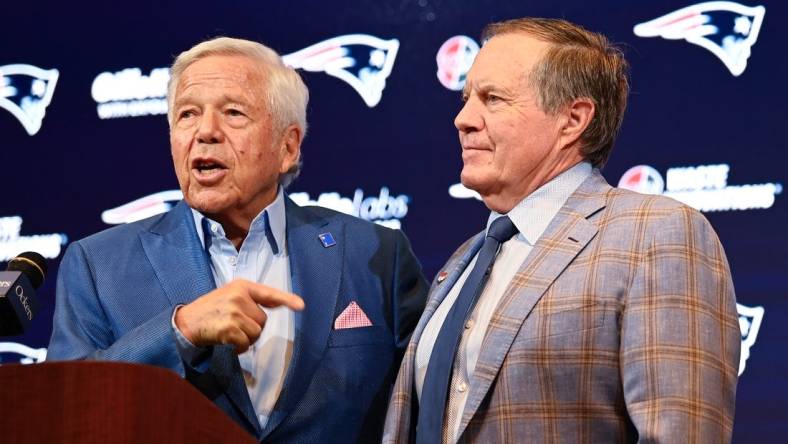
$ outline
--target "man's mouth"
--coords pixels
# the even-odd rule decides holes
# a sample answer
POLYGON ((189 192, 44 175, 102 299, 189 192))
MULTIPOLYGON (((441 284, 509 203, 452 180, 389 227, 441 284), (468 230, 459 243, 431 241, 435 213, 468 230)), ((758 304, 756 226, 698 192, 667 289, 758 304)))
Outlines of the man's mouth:
POLYGON ((480 141, 465 141, 465 143, 461 142, 461 147, 463 151, 473 150, 484 151, 490 151, 489 145, 480 141))
POLYGON ((207 183, 219 180, 224 174, 227 168, 223 163, 215 159, 207 158, 200 159, 194 159, 192 162, 192 170, 198 181, 207 183))
POLYGON ((462 149, 462 153, 463 155, 467 155, 476 154, 480 152, 487 152, 492 151, 490 148, 482 146, 463 146, 462 149))
POLYGON ((204 161, 206 162, 198 162, 195 167, 198 171, 203 172, 205 172, 220 169, 224 169, 224 167, 218 163, 209 161, 204 161))
POLYGON ((191 164, 192 168, 200 172, 208 172, 220 169, 226 169, 226 167, 223 163, 216 159, 210 158, 197 158, 192 160, 191 164))

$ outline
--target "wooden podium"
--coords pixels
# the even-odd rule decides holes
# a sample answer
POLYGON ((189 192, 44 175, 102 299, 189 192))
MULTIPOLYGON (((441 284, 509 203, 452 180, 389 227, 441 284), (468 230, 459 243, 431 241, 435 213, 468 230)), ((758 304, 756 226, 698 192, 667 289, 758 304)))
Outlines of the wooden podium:
POLYGON ((0 366, 0 442, 8 443, 255 443, 255 439, 188 383, 170 371, 153 366, 108 362, 82 361, 22 365, 14 364, 0 366))

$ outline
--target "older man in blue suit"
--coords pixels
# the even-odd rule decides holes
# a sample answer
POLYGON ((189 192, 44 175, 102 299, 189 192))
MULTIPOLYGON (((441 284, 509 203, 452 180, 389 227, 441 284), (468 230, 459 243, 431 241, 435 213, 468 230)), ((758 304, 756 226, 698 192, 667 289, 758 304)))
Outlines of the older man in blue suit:
POLYGON ((187 379, 253 435, 268 442, 345 442, 379 440, 392 380, 408 338, 424 306, 426 282, 404 234, 325 209, 297 207, 284 193, 283 189, 298 171, 308 93, 298 74, 283 64, 278 54, 261 44, 243 40, 220 38, 199 44, 178 56, 174 64, 168 94, 172 157, 184 200, 167 214, 116 227, 73 243, 65 254, 58 277, 57 302, 49 359, 91 359, 135 362, 167 367, 187 379))

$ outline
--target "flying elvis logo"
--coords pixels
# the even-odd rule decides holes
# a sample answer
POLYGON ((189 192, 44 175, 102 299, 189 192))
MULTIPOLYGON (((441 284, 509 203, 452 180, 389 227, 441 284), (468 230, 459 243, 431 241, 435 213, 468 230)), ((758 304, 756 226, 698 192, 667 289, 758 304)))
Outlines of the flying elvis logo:
POLYGON ((101 218, 104 223, 111 225, 129 223, 169 211, 177 202, 183 198, 183 193, 179 190, 167 190, 148 195, 114 208, 109 209, 102 212, 101 218))
POLYGON ((346 82, 358 92, 368 107, 374 107, 380 102, 386 81, 392 70, 399 46, 399 41, 395 39, 385 40, 366 34, 351 34, 336 37, 320 42, 298 51, 282 56, 284 63, 294 68, 312 72, 318 72, 322 71, 346 82))
POLYGON ((18 362, 24 364, 40 363, 46 361, 47 352, 47 348, 33 348, 23 344, 12 342, 0 342, 0 364, 8 362, 18 362), (9 355, 9 357, 13 357, 13 359, 4 359, 4 355, 9 355))
POLYGON ((734 76, 742 75, 747 65, 747 61, 751 54, 751 48, 756 42, 765 13, 765 7, 761 6, 750 7, 727 1, 711 1, 688 6, 652 20, 638 24, 633 29, 634 34, 640 37, 660 37, 670 40, 685 40, 690 43, 698 45, 710 51, 721 60, 734 76))
POLYGON ((45 70, 32 65, 24 64, 11 64, 0 67, 0 107, 10 112, 23 126, 29 135, 34 135, 40 130, 47 106, 50 104, 59 75, 58 69, 45 70))
POLYGON ((751 307, 737 303, 737 311, 739 316, 739 320, 741 335, 741 347, 740 360, 738 374, 741 375, 744 371, 746 367, 746 362, 750 356, 750 349, 754 346, 766 310, 761 306, 751 307))

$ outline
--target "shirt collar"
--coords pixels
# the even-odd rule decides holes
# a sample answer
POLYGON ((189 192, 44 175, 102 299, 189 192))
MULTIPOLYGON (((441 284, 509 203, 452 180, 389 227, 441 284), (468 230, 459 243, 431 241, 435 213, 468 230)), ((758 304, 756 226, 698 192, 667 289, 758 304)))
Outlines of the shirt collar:
MULTIPOLYGON (((592 172, 592 167, 590 163, 583 161, 560 174, 533 192, 522 200, 507 214, 517 228, 520 234, 528 244, 534 245, 569 197, 592 172)), ((504 215, 493 211, 488 218, 487 230, 495 219, 504 215)))
MULTIPOLYGON (((252 221, 250 225, 249 233, 260 232, 264 232, 272 251, 276 254, 282 253, 285 245, 286 231, 286 220, 285 205, 283 189, 279 187, 275 200, 260 212, 252 221)), ((192 208, 191 209, 197 233, 201 243, 208 249, 213 239, 225 238, 225 233, 221 224, 206 217, 198 211, 192 208), (209 237, 206 243, 206 233, 209 237)))

